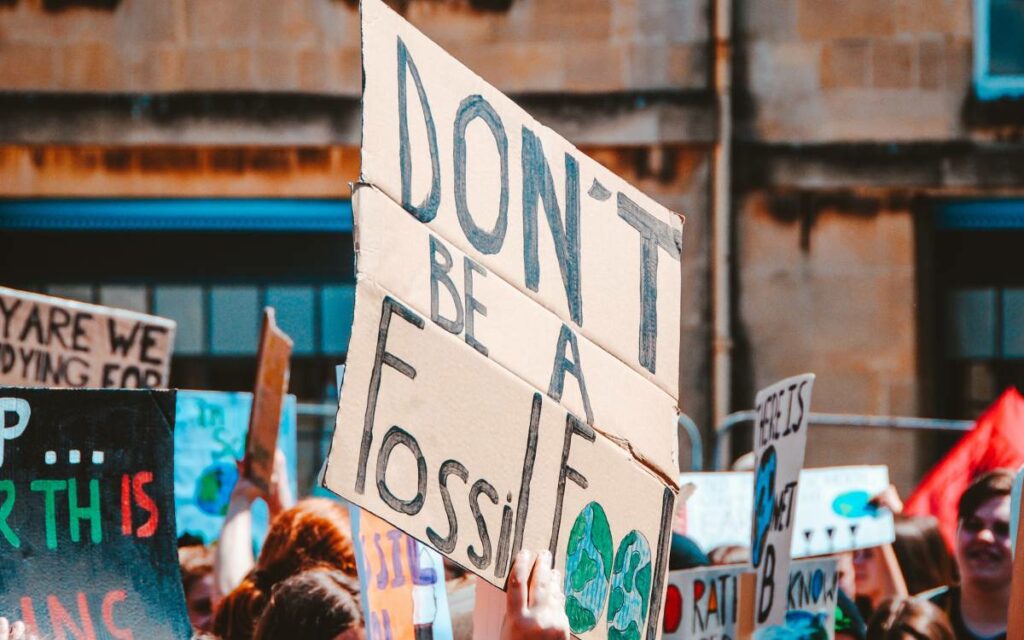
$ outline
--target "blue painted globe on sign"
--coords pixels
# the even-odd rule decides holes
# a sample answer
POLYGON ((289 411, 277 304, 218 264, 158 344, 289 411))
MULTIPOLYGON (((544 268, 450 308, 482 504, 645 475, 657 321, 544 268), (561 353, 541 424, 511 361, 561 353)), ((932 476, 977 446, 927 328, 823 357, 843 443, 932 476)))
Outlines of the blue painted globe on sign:
POLYGON ((603 508, 597 502, 591 502, 584 507, 576 519, 570 533, 567 547, 564 591, 566 596, 566 612, 572 632, 578 634, 588 631, 595 626, 603 610, 607 594, 612 566, 612 539, 607 517, 603 508))
POLYGON ((201 511, 207 514, 215 516, 222 516, 226 515, 232 491, 238 479, 238 471, 234 461, 219 461, 207 466, 201 473, 196 482, 195 502, 201 511))
POLYGON ((623 538, 615 555, 608 609, 608 640, 640 640, 649 607, 652 581, 652 557, 649 545, 643 535, 634 529, 623 538))

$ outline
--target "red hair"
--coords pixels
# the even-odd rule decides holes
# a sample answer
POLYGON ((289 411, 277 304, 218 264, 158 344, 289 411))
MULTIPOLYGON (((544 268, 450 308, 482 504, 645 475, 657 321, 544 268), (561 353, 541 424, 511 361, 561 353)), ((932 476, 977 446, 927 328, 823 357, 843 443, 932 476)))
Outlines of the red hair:
POLYGON ((273 586, 306 569, 322 566, 333 568, 355 577, 357 573, 350 523, 346 508, 337 502, 323 498, 308 498, 300 501, 293 507, 279 514, 272 522, 255 568, 242 583, 223 599, 217 608, 213 631, 224 640, 247 640, 252 638, 256 623, 266 604, 273 586))

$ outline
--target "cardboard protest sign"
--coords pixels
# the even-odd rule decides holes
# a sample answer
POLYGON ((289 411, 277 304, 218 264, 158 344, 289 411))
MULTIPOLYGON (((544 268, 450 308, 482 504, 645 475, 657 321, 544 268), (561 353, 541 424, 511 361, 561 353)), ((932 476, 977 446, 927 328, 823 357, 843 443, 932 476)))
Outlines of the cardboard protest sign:
MULTIPOLYGON (((198 537, 208 544, 218 540, 232 491, 238 478, 237 461, 243 457, 253 394, 241 392, 191 391, 179 390, 177 394, 174 437, 174 488, 177 536, 190 535, 198 537)), ((292 495, 297 495, 297 417, 295 396, 290 395, 285 398, 280 418, 277 446, 284 454, 292 495)), ((253 503, 253 529, 254 547, 259 548, 266 533, 269 519, 266 506, 261 500, 253 503)))
POLYGON ((362 1, 363 78, 362 181, 375 185, 441 238, 555 314, 565 323, 678 399, 679 319, 681 296, 682 217, 665 209, 536 121, 504 95, 459 63, 379 0, 362 1))
POLYGON ((281 412, 289 382, 290 360, 293 344, 289 337, 275 325, 274 308, 266 307, 264 313, 258 355, 257 375, 247 436, 244 466, 248 479, 265 492, 269 491, 273 472, 275 451, 277 444, 281 412))
POLYGON ((1024 544, 1024 530, 1020 526, 1021 519, 1022 491, 1024 484, 1024 468, 1017 473, 1014 481, 1011 494, 1011 525, 1010 532, 1013 555, 1013 575, 1012 579, 1007 634, 1008 640, 1024 640, 1024 607, 1012 604, 1024 602, 1024 553, 1017 552, 1024 544))
POLYGON ((37 387, 158 388, 167 386, 175 326, 172 320, 153 316, 0 287, 0 384, 37 387))
POLYGON ((756 399, 756 419, 753 430, 755 462, 751 539, 751 560, 756 571, 755 610, 755 628, 760 631, 785 623, 786 602, 782 593, 783 577, 788 576, 800 474, 803 463, 807 436, 807 428, 814 374, 805 374, 780 381, 758 392, 756 399))
POLYGON ((743 565, 710 567, 670 572, 665 600, 665 611, 663 627, 665 639, 694 640, 722 640, 736 637, 739 577, 742 573, 750 571, 750 567, 743 565))
POLYGON ((566 577, 566 607, 573 633, 588 638, 658 636, 677 474, 677 417, 682 218, 664 209, 541 126, 377 0, 362 3, 364 98, 362 181, 354 196, 357 273, 356 313, 334 440, 324 476, 325 486, 466 567, 494 586, 504 587, 512 558, 520 548, 550 549, 566 577))
POLYGON ((356 317, 335 437, 326 474, 326 485, 470 569, 495 586, 504 586, 511 559, 521 547, 551 550, 569 585, 583 583, 587 589, 568 588, 566 596, 579 619, 591 623, 580 635, 596 627, 610 589, 622 591, 630 624, 643 629, 649 610, 656 625, 660 608, 660 586, 664 580, 675 493, 658 475, 556 403, 370 283, 357 286, 356 317))
POLYGON ((352 196, 357 216, 358 270, 421 315, 443 327, 459 326, 464 342, 517 375, 611 437, 629 441, 634 455, 656 467, 663 474, 674 479, 678 471, 676 437, 666 438, 667 429, 649 428, 655 425, 674 425, 677 417, 676 400, 583 336, 578 336, 556 316, 524 296, 520 291, 483 267, 422 224, 377 189, 359 185, 352 196))
MULTIPOLYGON (((892 543, 895 537, 893 517, 889 510, 872 507, 869 500, 889 486, 888 469, 884 466, 850 466, 803 469, 800 473, 800 499, 797 503, 791 556, 798 558, 830 554, 892 543)), ((711 473, 685 473, 680 476, 680 482, 693 482, 698 489, 685 506, 685 528, 681 532, 691 537, 705 552, 723 545, 748 545, 751 519, 753 474, 749 472, 715 472, 711 473)))
POLYGON ((364 610, 367 640, 388 640, 402 638, 421 640, 452 640, 451 616, 448 608, 444 566, 439 554, 375 516, 358 508, 349 506, 361 587, 360 599, 364 610))
MULTIPOLYGON (((664 639, 695 640, 718 640, 739 637, 737 633, 740 576, 752 569, 746 565, 731 565, 670 572, 665 600, 664 639)), ((795 631, 811 632, 798 637, 834 637, 835 611, 838 594, 838 573, 836 559, 793 560, 790 570, 786 600, 785 626, 795 631)))
POLYGON ((790 566, 790 575, 787 599, 786 628, 799 634, 798 637, 810 637, 821 638, 825 632, 829 638, 834 638, 839 585, 838 561, 834 558, 814 558, 793 561, 790 566))
POLYGON ((0 388, 0 423, 4 453, 0 469, 0 612, 25 622, 31 630, 47 638, 187 638, 191 635, 181 584, 174 533, 174 509, 172 476, 174 391, 0 388))
POLYGON ((1015 477, 1011 492, 1011 547, 1014 553, 1016 552, 1016 540, 1020 522, 1020 513, 1019 513, 1022 495, 1024 492, 1024 467, 1017 472, 1015 477))

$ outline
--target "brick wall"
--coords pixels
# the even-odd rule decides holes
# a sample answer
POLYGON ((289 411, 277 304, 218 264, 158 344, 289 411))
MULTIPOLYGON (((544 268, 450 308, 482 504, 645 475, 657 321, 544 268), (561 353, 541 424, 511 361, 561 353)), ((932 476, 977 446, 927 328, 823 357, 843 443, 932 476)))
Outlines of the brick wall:
POLYGON ((872 140, 939 140, 964 136, 961 113, 971 81, 972 12, 970 0, 739 0, 739 70, 750 101, 746 132, 751 138, 800 143, 872 140))
MULTIPOLYGON (((45 10, 41 0, 14 0, 0 5, 0 86, 7 90, 141 93, 179 91, 296 91, 358 96, 360 86, 358 13, 350 2, 332 0, 119 0, 113 10, 77 7, 56 11, 45 10)), ((407 0, 407 18, 500 88, 510 92, 601 92, 702 87, 706 79, 707 0, 513 0, 508 11, 477 11, 464 0, 407 0)))

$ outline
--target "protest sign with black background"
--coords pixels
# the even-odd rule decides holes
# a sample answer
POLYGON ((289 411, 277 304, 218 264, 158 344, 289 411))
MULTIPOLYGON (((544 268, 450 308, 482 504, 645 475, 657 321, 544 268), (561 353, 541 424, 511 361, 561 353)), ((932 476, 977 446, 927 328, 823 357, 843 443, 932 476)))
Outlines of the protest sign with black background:
POLYGON ((21 620, 45 638, 144 639, 153 640, 189 638, 191 632, 184 602, 176 550, 173 490, 173 432, 175 400, 174 391, 33 389, 0 387, 0 580, 0 615, 21 620))

